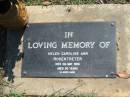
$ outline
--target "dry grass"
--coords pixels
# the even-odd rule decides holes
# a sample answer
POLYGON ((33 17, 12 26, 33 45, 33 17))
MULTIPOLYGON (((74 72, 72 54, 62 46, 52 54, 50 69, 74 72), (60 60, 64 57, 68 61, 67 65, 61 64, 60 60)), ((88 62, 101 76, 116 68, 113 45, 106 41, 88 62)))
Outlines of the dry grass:
POLYGON ((73 5, 77 4, 75 5, 80 4, 125 4, 130 3, 130 0, 25 0, 26 4, 29 5, 42 5, 44 1, 48 1, 51 2, 52 5, 66 5, 75 4, 73 5))
POLYGON ((3 96, 3 93, 5 81, 3 79, 3 71, 0 67, 0 96, 3 96))

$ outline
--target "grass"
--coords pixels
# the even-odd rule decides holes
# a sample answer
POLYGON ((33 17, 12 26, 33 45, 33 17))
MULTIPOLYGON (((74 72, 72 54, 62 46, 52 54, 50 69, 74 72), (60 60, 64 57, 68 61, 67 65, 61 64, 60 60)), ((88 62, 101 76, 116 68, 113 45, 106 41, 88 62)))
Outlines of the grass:
POLYGON ((54 95, 46 96, 27 96, 23 93, 11 92, 9 92, 11 93, 5 96, 1 96, 4 97, 98 97, 98 96, 92 93, 88 94, 81 94, 77 95, 63 96, 58 96, 54 95))
POLYGON ((41 5, 43 0, 25 0, 27 6, 28 5, 41 5))
MULTIPOLYGON (((10 82, 6 82, 3 78, 0 80, 0 97, 28 97, 24 95, 26 94, 24 93, 20 93, 16 91, 11 87, 13 86, 10 86, 10 82), (11 89, 9 94, 7 95, 4 94, 4 88, 6 87, 10 87, 11 89)), ((1 69, 0 71, 2 71, 1 69)))
POLYGON ((2 75, 3 77, 3 71, 0 67, 0 96, 4 95, 3 94, 4 87, 5 81, 4 82, 2 75))
POLYGON ((26 93, 22 93, 15 90, 17 89, 13 86, 12 88, 12 84, 8 82, 5 81, 3 85, 4 86, 11 88, 10 91, 11 92, 7 95, 4 95, 4 94, 0 96, 1 97, 97 97, 97 93, 96 93, 93 91, 89 93, 83 94, 77 94, 79 95, 73 93, 77 92, 76 91, 76 88, 77 90, 80 86, 84 85, 82 84, 70 90, 66 91, 61 95, 59 95, 60 91, 57 91, 51 94, 52 95, 40 96, 33 96, 35 95, 31 96, 27 96, 26 93))
POLYGON ((26 97, 25 94, 26 93, 19 93, 15 91, 11 91, 10 94, 9 94, 3 97, 26 97))
POLYGON ((67 96, 66 95, 62 96, 55 95, 41 96, 28 96, 24 93, 22 93, 15 91, 9 91, 11 92, 7 95, 1 95, 0 97, 98 97, 96 94, 96 93, 91 92, 93 93, 82 94, 76 95, 72 94, 67 96))
MULTIPOLYGON (((73 5, 77 4, 75 5, 80 4, 99 4, 103 3, 108 4, 126 4, 130 3, 130 0, 47 0, 50 1, 52 5, 66 5, 75 4, 73 5)), ((44 0, 25 0, 27 6, 28 5, 42 5, 42 4, 44 0)))
POLYGON ((92 92, 92 93, 81 94, 77 95, 72 94, 67 96, 66 95, 64 96, 54 96, 56 95, 46 96, 49 97, 98 97, 97 94, 92 92))

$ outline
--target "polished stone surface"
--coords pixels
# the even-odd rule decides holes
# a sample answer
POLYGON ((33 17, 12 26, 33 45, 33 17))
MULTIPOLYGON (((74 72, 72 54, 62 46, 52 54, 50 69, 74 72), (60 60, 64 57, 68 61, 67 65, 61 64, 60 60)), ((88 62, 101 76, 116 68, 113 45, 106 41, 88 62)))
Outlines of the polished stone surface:
POLYGON ((22 76, 25 77, 115 77, 111 74, 116 72, 116 41, 115 43, 116 37, 115 33, 116 23, 114 22, 64 22, 62 23, 33 23, 29 25, 24 34, 24 52, 23 65, 22 76))

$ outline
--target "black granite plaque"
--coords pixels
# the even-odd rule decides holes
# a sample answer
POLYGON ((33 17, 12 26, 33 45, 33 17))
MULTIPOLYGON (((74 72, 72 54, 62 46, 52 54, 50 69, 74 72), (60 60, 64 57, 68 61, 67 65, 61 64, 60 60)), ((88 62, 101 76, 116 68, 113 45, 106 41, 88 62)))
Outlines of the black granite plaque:
POLYGON ((22 70, 22 77, 115 77, 111 74, 116 72, 116 44, 115 42, 116 38, 115 23, 113 22, 79 22, 73 23, 70 22, 66 23, 38 23, 30 24, 30 25, 26 30, 24 34, 24 56, 22 70))

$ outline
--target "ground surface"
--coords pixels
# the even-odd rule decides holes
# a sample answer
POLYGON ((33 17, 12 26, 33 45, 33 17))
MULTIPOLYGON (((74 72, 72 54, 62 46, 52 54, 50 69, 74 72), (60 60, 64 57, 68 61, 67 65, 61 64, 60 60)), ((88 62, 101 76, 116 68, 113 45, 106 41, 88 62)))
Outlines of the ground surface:
MULTIPOLYGON (((116 28, 117 34, 117 46, 118 50, 117 51, 117 72, 124 72, 122 71, 130 72, 130 60, 129 56, 130 52, 128 50, 129 45, 128 44, 130 33, 129 35, 130 30, 129 25, 130 27, 130 12, 129 14, 130 5, 79 5, 81 6, 74 5, 66 6, 62 5, 64 6, 51 6, 47 7, 39 6, 33 6, 27 7, 29 15, 29 22, 32 23, 37 23, 44 22, 42 23, 55 22, 66 22, 93 21, 116 21, 117 25, 117 30, 116 28), (70 9, 69 13, 68 9, 70 9)), ((21 78, 21 73, 22 59, 17 58, 17 53, 23 51, 23 46, 22 41, 23 43, 23 38, 21 39, 21 43, 18 41, 16 41, 16 37, 17 39, 22 38, 16 33, 18 32, 14 32, 12 33, 11 33, 14 37, 8 39, 8 58, 12 58, 11 60, 18 59, 13 63, 15 63, 14 73, 15 77, 13 85, 17 88, 15 89, 22 92, 24 91, 29 95, 47 95, 55 93, 55 92, 61 95, 65 94, 67 92, 76 88, 76 90, 72 93, 77 94, 81 93, 83 94, 90 93, 93 91, 99 95, 104 96, 111 96, 109 97, 118 96, 127 96, 129 97, 130 93, 130 80, 128 79, 123 79, 119 78, 113 79, 100 79, 90 78, 92 79, 84 78, 65 78, 67 79, 61 78, 21 78)), ((7 88, 5 92, 8 92, 9 88, 7 88)))
POLYGON ((68 5, 73 4, 123 4, 130 3, 130 0, 25 0, 27 5, 42 5, 44 1, 48 1, 51 2, 52 5, 63 5, 70 4, 68 5))

